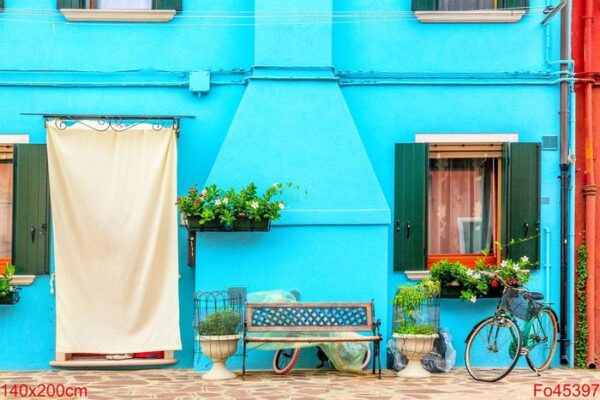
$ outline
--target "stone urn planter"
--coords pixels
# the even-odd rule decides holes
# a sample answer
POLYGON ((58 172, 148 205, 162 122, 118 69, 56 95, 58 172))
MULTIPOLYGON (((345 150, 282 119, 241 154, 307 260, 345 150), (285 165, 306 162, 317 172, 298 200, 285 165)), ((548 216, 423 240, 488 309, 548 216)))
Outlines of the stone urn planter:
POLYGON ((429 335, 417 334, 402 334, 394 333, 393 335, 396 341, 396 348, 408 358, 408 365, 396 374, 400 377, 404 377, 415 378, 426 377, 430 375, 430 373, 422 367, 421 361, 423 357, 432 351, 434 342, 438 335, 438 334, 429 335))
POLYGON ((239 340, 242 336, 239 334, 235 334, 231 335, 199 336, 199 339, 202 353, 213 362, 212 367, 208 372, 202 375, 202 379, 207 380, 224 380, 236 378, 236 374, 228 369, 225 364, 226 359, 235 353, 237 349, 239 340))

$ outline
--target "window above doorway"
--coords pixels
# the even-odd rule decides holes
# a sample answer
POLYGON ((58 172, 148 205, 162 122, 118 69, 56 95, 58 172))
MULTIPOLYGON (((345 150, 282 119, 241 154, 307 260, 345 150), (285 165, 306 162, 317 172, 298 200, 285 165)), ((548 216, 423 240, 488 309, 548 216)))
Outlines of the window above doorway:
POLYGON ((57 7, 65 17, 70 21, 78 21, 82 22, 89 21, 137 22, 166 22, 172 20, 176 12, 182 10, 182 0, 57 0, 57 7))
POLYGON ((510 23, 518 22, 525 14, 530 1, 527 0, 412 0, 412 8, 418 20, 423 23, 510 23))

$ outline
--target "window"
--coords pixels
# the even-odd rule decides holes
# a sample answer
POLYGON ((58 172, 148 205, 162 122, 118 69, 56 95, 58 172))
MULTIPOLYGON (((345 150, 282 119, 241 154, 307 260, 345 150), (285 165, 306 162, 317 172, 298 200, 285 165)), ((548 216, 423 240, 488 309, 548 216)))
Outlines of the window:
POLYGON ((57 9, 91 9, 114 10, 174 10, 181 11, 182 7, 182 0, 57 0, 57 9))
POLYGON ((90 0, 88 1, 91 3, 89 8, 108 9, 152 9, 152 0, 90 0))
POLYGON ((460 261, 467 265, 474 265, 484 249, 488 252, 485 262, 489 264, 499 263, 503 255, 515 258, 526 255, 533 260, 539 259, 540 171, 540 145, 536 143, 432 144, 396 144, 394 269, 399 270, 417 270, 425 268, 440 260, 460 261), (506 254, 500 254, 494 242, 507 243, 512 239, 529 239, 505 248, 506 254))
POLYGON ((523 9, 528 7, 528 0, 413 0, 412 5, 413 11, 462 11, 485 10, 518 9, 523 9))

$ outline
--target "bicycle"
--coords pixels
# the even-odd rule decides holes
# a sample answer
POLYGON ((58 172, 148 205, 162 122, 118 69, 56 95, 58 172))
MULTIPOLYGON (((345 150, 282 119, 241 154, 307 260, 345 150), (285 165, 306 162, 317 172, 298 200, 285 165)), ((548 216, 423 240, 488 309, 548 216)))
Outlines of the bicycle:
POLYGON ((511 286, 495 273, 481 272, 498 280, 504 284, 504 289, 496 311, 493 316, 487 318, 476 324, 466 339, 465 362, 466 368, 472 378, 479 381, 496 382, 508 375, 513 369, 521 356, 524 356, 529 367, 541 377, 540 373, 549 367, 555 353, 558 333, 559 329, 557 316, 553 309, 546 303, 541 302, 545 296, 541 293, 531 292, 522 287, 511 286), (524 321, 519 324, 517 320, 524 321))
MULTIPOLYGON (((298 359, 300 352, 300 347, 298 345, 293 349, 281 349, 276 351, 273 360, 273 368, 275 373, 279 375, 284 375, 290 372, 298 359)), ((321 348, 322 347, 317 347, 317 357, 321 364, 317 366, 317 370, 323 368, 328 361, 329 363, 329 358, 321 348)), ((371 353, 369 346, 366 346, 366 351, 361 368, 362 369, 366 368, 369 364, 371 353)))

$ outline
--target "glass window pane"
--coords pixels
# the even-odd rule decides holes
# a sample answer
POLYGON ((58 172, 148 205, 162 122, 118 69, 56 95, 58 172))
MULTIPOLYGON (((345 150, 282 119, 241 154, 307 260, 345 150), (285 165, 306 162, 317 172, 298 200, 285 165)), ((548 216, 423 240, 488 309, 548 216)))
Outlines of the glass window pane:
POLYGON ((12 232, 12 226, 13 174, 13 169, 12 162, 8 162, 0 161, 0 258, 11 258, 12 232))
POLYGON ((152 0, 96 0, 97 8, 102 9, 152 9, 152 0))
POLYGON ((494 218, 493 202, 495 190, 494 179, 495 161, 491 159, 475 158, 471 159, 430 159, 429 217, 429 232, 428 236, 429 254, 478 254, 485 249, 492 249, 494 218))

